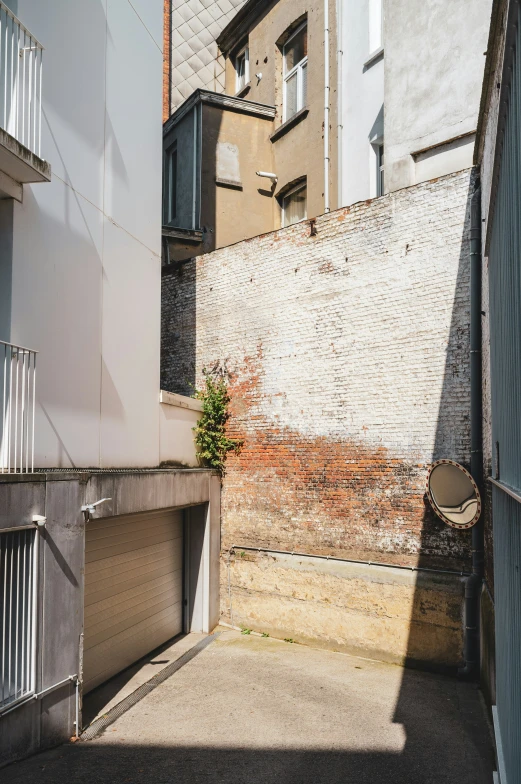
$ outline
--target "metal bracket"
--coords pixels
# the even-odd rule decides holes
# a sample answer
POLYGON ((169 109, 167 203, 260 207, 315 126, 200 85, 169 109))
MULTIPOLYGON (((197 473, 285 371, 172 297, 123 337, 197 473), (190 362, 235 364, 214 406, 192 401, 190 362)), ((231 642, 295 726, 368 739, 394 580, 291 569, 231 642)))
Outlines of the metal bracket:
POLYGON ((94 503, 90 504, 86 504, 81 506, 81 510, 84 514, 85 522, 87 522, 91 519, 95 512, 96 507, 103 503, 113 500, 110 498, 103 498, 94 503))

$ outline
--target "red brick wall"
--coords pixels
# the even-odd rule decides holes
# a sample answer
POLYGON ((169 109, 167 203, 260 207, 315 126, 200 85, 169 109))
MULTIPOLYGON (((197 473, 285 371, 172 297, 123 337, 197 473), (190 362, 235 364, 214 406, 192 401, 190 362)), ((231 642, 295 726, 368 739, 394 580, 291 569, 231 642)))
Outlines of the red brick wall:
POLYGON ((163 41, 163 123, 170 117, 171 97, 171 42, 172 38, 171 23, 171 4, 172 0, 164 0, 164 18, 163 41))

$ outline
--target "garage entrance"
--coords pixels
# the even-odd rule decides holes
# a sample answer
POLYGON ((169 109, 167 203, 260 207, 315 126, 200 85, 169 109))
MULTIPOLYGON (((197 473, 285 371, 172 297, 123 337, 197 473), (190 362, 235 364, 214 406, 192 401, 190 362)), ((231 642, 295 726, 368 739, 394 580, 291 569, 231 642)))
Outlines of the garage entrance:
POLYGON ((89 521, 86 526, 85 559, 84 662, 83 694, 88 692, 168 640, 183 632, 186 614, 183 607, 184 581, 184 514, 182 510, 162 510, 89 521))

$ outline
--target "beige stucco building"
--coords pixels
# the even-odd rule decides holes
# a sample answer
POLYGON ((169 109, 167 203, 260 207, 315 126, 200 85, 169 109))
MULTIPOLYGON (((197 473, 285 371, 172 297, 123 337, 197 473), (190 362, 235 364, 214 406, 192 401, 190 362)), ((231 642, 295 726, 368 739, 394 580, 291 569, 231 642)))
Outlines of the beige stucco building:
MULTIPOLYGON (((175 110, 164 126, 165 171, 164 260, 176 262, 349 205, 471 167, 491 0, 476 0, 473 13, 466 23, 467 3, 461 0, 451 4, 449 15, 447 0, 435 0, 427 9, 412 0, 263 0, 250 0, 235 6, 235 10, 203 33, 216 38, 205 52, 208 64, 190 77, 194 90, 183 103, 173 102, 175 110)), ((173 16, 172 43, 173 79, 179 78, 175 64, 194 36, 177 11, 173 16)))
POLYGON ((307 0, 247 2, 216 39, 225 62, 225 94, 198 88, 165 124, 165 199, 163 222, 169 260, 175 261, 225 246, 305 218, 312 218, 338 206, 336 129, 336 102, 331 85, 337 85, 334 0, 329 0, 329 7, 318 6, 307 0))

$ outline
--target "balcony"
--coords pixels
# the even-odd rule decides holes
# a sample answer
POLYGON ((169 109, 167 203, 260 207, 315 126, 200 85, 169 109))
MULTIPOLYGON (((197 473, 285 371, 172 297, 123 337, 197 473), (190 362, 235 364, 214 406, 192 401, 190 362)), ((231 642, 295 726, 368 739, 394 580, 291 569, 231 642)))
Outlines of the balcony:
POLYGON ((43 49, 41 44, 0 0, 0 198, 12 198, 22 201, 23 184, 50 181, 50 165, 41 158, 42 73, 43 49))
POLYGON ((0 474, 11 473, 34 473, 34 436, 36 389, 36 351, 12 344, 0 341, 0 398, 1 410, 0 433, 0 474))

